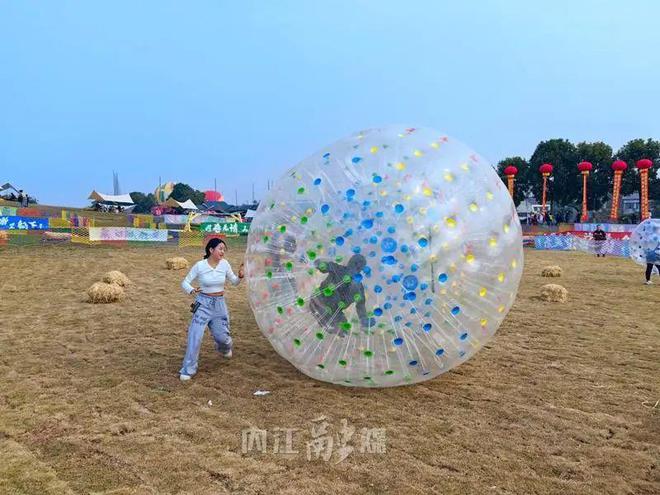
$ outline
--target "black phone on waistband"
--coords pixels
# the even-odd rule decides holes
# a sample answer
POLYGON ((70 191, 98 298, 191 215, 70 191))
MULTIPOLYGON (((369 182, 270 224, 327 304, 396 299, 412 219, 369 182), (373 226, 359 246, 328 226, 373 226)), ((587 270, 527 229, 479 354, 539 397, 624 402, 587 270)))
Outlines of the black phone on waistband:
POLYGON ((200 302, 196 301, 192 303, 191 302, 190 309, 191 313, 193 313, 194 314, 199 307, 200 306, 200 302))

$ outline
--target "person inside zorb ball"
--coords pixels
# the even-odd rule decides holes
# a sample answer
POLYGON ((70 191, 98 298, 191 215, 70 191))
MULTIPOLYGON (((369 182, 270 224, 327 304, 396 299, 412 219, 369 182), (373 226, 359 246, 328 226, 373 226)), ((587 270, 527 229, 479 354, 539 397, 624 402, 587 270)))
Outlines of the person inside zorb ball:
POLYGON ((631 259, 641 265, 646 266, 645 283, 651 285, 651 278, 654 268, 660 275, 660 219, 649 218, 640 223, 635 229, 631 235, 629 243, 631 259))
POLYGON ((299 163, 278 180, 260 204, 249 233, 246 263, 250 302, 260 329, 278 353, 308 376, 341 385, 375 387, 403 385, 428 380, 466 361, 491 339, 515 300, 523 265, 521 226, 508 191, 490 164, 463 144, 430 129, 393 126, 359 132, 331 145, 299 163))

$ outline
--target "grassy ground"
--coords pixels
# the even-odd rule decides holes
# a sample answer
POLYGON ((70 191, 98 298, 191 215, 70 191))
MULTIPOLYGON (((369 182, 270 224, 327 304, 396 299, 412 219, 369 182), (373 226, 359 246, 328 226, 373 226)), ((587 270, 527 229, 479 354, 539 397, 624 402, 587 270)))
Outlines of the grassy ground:
MULTIPOLYGON (((332 386, 304 377, 273 351, 256 327, 242 285, 227 292, 236 352, 230 362, 217 356, 207 335, 202 349, 200 371, 190 384, 180 384, 177 374, 184 348, 190 298, 178 289, 184 273, 164 270, 164 258, 180 253, 192 261, 200 257, 199 249, 53 247, 0 249, 0 351, 0 493, 209 494, 233 493, 256 494, 392 493, 397 494, 660 494, 660 386, 659 319, 660 285, 642 286, 642 269, 626 259, 597 259, 586 254, 527 251, 525 272, 516 303, 493 342, 462 367, 421 385, 383 390, 352 389, 332 386), (337 449, 330 461, 306 459, 306 447, 314 421, 323 415, 333 433, 341 430, 343 418, 355 431, 348 444, 356 449, 340 463, 337 449), (135 282, 124 302, 108 305, 86 304, 84 290, 111 268, 121 270, 135 282), (538 275, 546 264, 562 265, 564 277, 550 281, 562 283, 570 292, 569 303, 543 303, 537 296, 545 280, 538 275), (359 453, 361 428, 386 429, 386 454, 359 453), (269 430, 267 453, 242 452, 241 431, 250 427, 269 430), (292 441, 299 454, 273 454, 277 428, 297 429, 292 441), (272 392, 262 397, 252 395, 259 388, 272 392)), ((243 254, 240 243, 231 248, 228 258, 236 268, 243 254)))

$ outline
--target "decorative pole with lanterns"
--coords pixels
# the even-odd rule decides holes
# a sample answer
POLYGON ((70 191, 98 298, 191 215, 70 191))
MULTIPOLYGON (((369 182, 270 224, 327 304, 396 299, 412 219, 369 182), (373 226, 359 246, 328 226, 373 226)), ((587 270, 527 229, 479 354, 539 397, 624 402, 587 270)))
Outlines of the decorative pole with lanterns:
POLYGON ((614 178, 612 198, 612 203, 610 215, 610 220, 617 222, 618 218, 618 210, 620 198, 620 192, 623 172, 627 169, 627 163, 622 160, 617 160, 612 163, 611 167, 614 172, 614 178))
POLYGON ((539 171, 542 175, 543 179, 542 202, 542 214, 545 215, 546 211, 547 189, 547 182, 548 178, 552 173, 553 169, 552 165, 548 163, 544 163, 539 167, 539 171))
POLYGON ((514 166, 510 165, 504 169, 504 173, 507 178, 508 189, 510 194, 513 199, 514 196, 514 187, 515 177, 518 173, 518 169, 514 166))
POLYGON ((652 167, 653 163, 650 159, 641 159, 636 162, 637 169, 639 169, 640 177, 640 223, 651 217, 650 213, 648 195, 648 181, 649 169, 652 167))
POLYGON ((590 162, 584 161, 578 164, 578 169, 581 173, 583 178, 583 184, 582 205, 581 222, 585 223, 588 219, 587 196, 587 179, 593 166, 590 162))

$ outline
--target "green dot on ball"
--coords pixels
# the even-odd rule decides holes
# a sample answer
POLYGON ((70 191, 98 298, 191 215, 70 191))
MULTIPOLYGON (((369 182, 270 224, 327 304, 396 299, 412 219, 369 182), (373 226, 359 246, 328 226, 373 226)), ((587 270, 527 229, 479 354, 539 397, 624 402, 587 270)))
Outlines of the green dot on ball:
POLYGON ((270 236, 264 236, 263 238, 263 242, 266 243, 268 242, 270 238, 268 237, 270 236))
POLYGON ((318 364, 318 366, 317 364, 318 368, 323 369, 326 367, 322 364, 318 364))
POLYGON ((349 322, 344 322, 341 324, 341 328, 345 331, 349 331, 352 327, 352 324, 349 322))
POLYGON ((388 370, 383 374, 388 375, 393 375, 395 373, 394 370, 388 370))
MULTIPOLYGON (((362 300, 362 296, 359 294, 355 294, 353 298, 354 301, 356 302, 360 302, 362 300)), ((369 315, 369 316, 373 316, 373 313, 369 315)))
POLYGON ((296 338, 295 340, 294 338, 294 345, 297 347, 299 347, 302 343, 300 339, 296 338))
POLYGON ((301 224, 306 224, 308 221, 308 217, 304 216, 300 219, 301 224))
POLYGON ((333 295, 334 293, 334 288, 333 288, 329 286, 323 289, 323 294, 327 297, 329 297, 333 295))
POLYGON ((365 350, 363 353, 365 357, 372 357, 373 355, 373 351, 369 350, 365 350))
POLYGON ((351 281, 351 276, 347 274, 348 275, 344 275, 342 279, 344 283, 350 283, 351 281))
POLYGON ((347 361, 342 359, 338 361, 338 364, 341 366, 345 366, 347 365, 347 361))
POLYGON ((307 254, 311 261, 315 259, 317 255, 315 251, 310 251, 312 250, 308 251, 307 250, 307 254))
POLYGON ((342 310, 346 308, 347 306, 347 305, 344 301, 340 301, 338 304, 338 308, 342 310))
POLYGON ((304 304, 304 299, 300 297, 298 299, 297 297, 296 304, 299 306, 303 306, 304 304))
POLYGON ((317 332, 316 334, 316 338, 320 340, 322 340, 324 338, 324 334, 321 332, 317 332))
POLYGON ((286 231, 286 227, 285 225, 281 225, 279 228, 279 230, 281 233, 285 233, 286 231))
POLYGON ((342 263, 342 262, 344 258, 343 256, 336 256, 335 259, 336 263, 342 263))
POLYGON ((327 266, 328 267, 326 262, 321 262, 319 265, 319 269, 323 271, 327 270, 327 266))
POLYGON ((297 191, 299 195, 300 194, 303 194, 305 192, 305 188, 303 187, 299 187, 297 191))
POLYGON ((289 262, 286 263, 285 266, 288 271, 291 271, 293 267, 293 263, 289 261, 289 262))
POLYGON ((277 306, 277 311, 279 314, 283 314, 284 310, 284 308, 280 306, 277 306))
POLYGON ((266 272, 266 277, 269 279, 271 279, 273 275, 272 270, 271 272, 270 270, 266 272))

